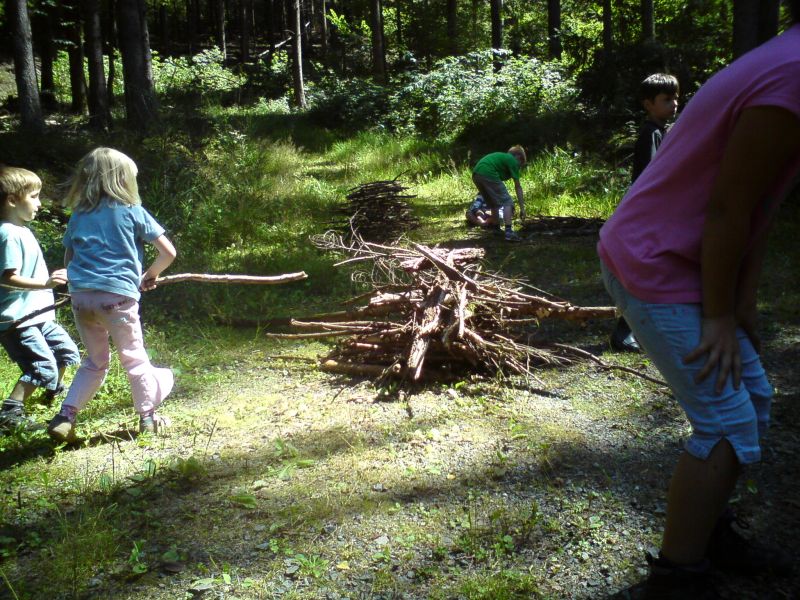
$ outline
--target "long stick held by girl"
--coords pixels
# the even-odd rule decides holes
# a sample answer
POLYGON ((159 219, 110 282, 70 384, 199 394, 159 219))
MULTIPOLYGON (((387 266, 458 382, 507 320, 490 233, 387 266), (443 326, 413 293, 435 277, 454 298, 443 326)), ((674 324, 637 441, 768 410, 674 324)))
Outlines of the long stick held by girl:
POLYGON ((117 150, 100 147, 80 159, 64 204, 73 210, 63 241, 75 322, 86 353, 59 412, 48 425, 49 435, 59 441, 74 441, 76 415, 95 394, 103 382, 108 370, 110 356, 109 335, 113 341, 130 382, 135 409, 140 417, 140 431, 155 433, 161 421, 154 412, 173 388, 173 374, 169 368, 156 368, 151 364, 144 347, 139 311, 140 292, 155 289, 155 279, 176 259, 175 247, 164 234, 164 229, 141 205, 136 178, 137 168, 132 159, 117 150), (144 242, 153 244, 159 255, 143 274, 144 242))

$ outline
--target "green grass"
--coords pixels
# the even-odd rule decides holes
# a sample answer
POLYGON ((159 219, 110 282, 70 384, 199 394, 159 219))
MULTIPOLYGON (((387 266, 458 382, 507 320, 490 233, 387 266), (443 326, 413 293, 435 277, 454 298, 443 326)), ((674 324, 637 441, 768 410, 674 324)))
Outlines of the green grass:
MULTIPOLYGON (((308 281, 277 287, 166 285, 142 299, 147 346, 154 361, 176 370, 177 388, 162 410, 174 423, 169 436, 101 437, 135 421, 127 380, 115 357, 103 390, 80 415, 80 432, 92 441, 78 448, 56 447, 40 432, 0 436, 0 566, 8 580, 1 593, 27 599, 83 596, 175 599, 200 586, 227 597, 317 599, 332 591, 342 596, 489 599, 591 597, 592 590, 575 593, 574 582, 595 578, 599 566, 608 573, 605 591, 636 579, 640 546, 656 542, 660 525, 652 509, 661 498, 666 466, 686 425, 678 409, 662 391, 633 377, 586 366, 541 371, 539 384, 509 380, 467 380, 452 386, 426 386, 405 402, 376 402, 381 392, 368 383, 320 374, 313 360, 329 351, 328 343, 269 339, 262 330, 220 327, 213 319, 287 317, 332 310, 359 290, 348 269, 332 268, 337 258, 317 251, 307 238, 328 228, 331 210, 343 203, 347 190, 361 182, 398 177, 417 195, 412 204, 423 225, 408 236, 423 243, 464 243, 463 212, 473 195, 468 166, 454 150, 430 141, 369 133, 346 137, 312 128, 302 117, 263 103, 247 109, 207 107, 191 136, 180 121, 140 143, 120 133, 116 141, 139 159, 143 200, 168 227, 180 253, 173 270, 275 274, 305 269, 308 281), (165 563, 178 571, 163 575, 165 563)), ((624 188, 624 174, 564 148, 532 157, 523 177, 529 213, 607 217, 624 188)), ((488 265, 582 304, 605 304, 593 240, 548 238, 517 246, 486 244, 488 265)), ((769 341, 775 350, 788 351, 796 341, 798 322, 794 239, 799 213, 792 204, 776 228, 762 308, 774 318, 769 341)), ((65 133, 41 162, 50 193, 66 165, 100 140, 65 133)), ((538 334, 604 353, 608 322, 581 327, 544 325, 538 334)), ((58 259, 59 227, 41 222, 36 228, 51 261, 58 259)), ((19 374, 3 355, 0 373, 6 394, 19 374)), ((42 423, 56 410, 32 403, 29 412, 42 423)), ((609 360, 640 369, 642 357, 608 355, 609 360)), ((0 148, 24 148, 24 141, 4 133, 0 148)), ((68 310, 60 318, 74 334, 68 310)))

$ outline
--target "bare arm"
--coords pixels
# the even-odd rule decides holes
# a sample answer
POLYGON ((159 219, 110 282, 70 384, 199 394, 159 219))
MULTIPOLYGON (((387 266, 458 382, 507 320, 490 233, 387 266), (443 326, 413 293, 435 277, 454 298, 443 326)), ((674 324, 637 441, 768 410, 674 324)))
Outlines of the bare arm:
POLYGON ((60 285, 67 283, 67 274, 65 269, 59 269, 53 272, 46 281, 42 281, 17 275, 16 270, 10 269, 3 272, 0 278, 0 285, 7 287, 22 289, 33 290, 52 289, 60 285))
POLYGON ((156 285, 155 281, 162 272, 170 266, 176 257, 176 250, 174 246, 166 236, 162 235, 151 242, 157 250, 158 254, 156 258, 147 270, 142 277, 141 289, 144 291, 155 289, 156 285))
POLYGON ((729 374, 733 374, 734 384, 738 389, 741 373, 736 314, 740 295, 743 301, 754 301, 763 250, 760 246, 745 260, 745 250, 750 235, 751 217, 754 209, 787 166, 800 152, 800 119, 787 110, 776 107, 754 107, 744 111, 737 122, 728 143, 711 193, 702 240, 702 255, 703 320, 701 342, 684 360, 690 362, 706 354, 706 363, 698 374, 698 381, 705 379, 715 368, 720 367, 715 388, 720 392, 729 374))

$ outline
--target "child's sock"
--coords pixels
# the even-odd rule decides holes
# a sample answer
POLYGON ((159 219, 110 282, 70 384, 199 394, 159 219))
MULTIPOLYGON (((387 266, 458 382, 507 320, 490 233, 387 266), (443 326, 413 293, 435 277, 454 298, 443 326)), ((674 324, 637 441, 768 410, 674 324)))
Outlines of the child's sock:
POLYGON ((59 414, 60 415, 68 419, 71 423, 75 423, 77 413, 77 409, 73 406, 69 405, 62 405, 59 414))

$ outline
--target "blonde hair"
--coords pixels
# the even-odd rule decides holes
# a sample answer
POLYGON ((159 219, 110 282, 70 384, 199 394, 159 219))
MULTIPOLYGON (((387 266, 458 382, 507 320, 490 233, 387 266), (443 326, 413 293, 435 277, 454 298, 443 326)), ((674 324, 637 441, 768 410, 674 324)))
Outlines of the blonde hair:
POLYGON ((510 148, 507 152, 521 159, 521 165, 523 166, 526 164, 527 160, 526 154, 524 148, 520 145, 515 145, 510 148))
POLYGON ((42 185, 41 179, 33 172, 23 168, 15 167, 9 167, 0 165, 0 205, 4 205, 9 196, 20 196, 41 189, 42 185))
POLYGON ((111 148, 100 147, 91 151, 80 160, 74 174, 68 183, 69 189, 64 200, 64 206, 80 212, 91 212, 103 203, 115 202, 130 206, 141 204, 136 178, 138 170, 133 160, 123 153, 111 148))

